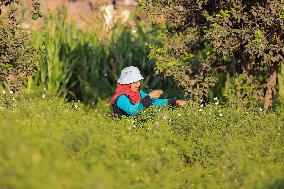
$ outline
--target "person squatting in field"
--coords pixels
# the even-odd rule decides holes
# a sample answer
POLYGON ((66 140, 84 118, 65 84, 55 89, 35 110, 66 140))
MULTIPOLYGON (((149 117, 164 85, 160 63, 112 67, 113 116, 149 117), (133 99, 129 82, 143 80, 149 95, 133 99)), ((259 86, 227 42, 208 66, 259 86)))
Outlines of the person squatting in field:
POLYGON ((168 105, 172 107, 181 106, 186 104, 186 101, 182 100, 170 99, 161 99, 160 97, 163 92, 162 90, 154 90, 147 94, 142 90, 140 88, 140 82, 143 78, 138 68, 133 66, 122 69, 120 77, 118 80, 118 85, 111 100, 111 105, 113 109, 114 115, 115 118, 119 118, 124 115, 127 116, 135 116, 143 110, 151 106, 158 107, 162 107, 168 105))

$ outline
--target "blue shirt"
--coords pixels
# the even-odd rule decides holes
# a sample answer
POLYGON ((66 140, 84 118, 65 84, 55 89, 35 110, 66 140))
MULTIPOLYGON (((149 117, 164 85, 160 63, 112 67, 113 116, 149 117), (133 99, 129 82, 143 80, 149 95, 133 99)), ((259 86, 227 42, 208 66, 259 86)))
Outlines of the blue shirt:
MULTIPOLYGON (((131 116, 134 116, 141 112, 141 111, 145 109, 145 107, 139 102, 135 104, 132 104, 129 98, 125 95, 121 95, 117 100, 117 106, 126 113, 131 116)), ((151 105, 152 105, 156 107, 162 107, 168 105, 168 99, 151 98, 152 102, 151 105)), ((144 91, 140 90, 141 99, 144 99, 148 94, 147 95, 144 91)))

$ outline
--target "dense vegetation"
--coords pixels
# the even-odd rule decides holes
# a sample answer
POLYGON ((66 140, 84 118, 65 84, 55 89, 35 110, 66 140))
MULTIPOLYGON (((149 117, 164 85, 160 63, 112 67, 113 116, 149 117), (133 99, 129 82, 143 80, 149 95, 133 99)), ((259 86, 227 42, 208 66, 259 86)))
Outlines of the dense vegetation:
POLYGON ((32 97, 30 93, 20 96, 16 96, 7 92, 5 94, 1 93, 1 101, 5 98, 12 103, 6 108, 1 107, 0 120, 0 185, 2 189, 15 188, 143 188, 218 188, 271 188, 283 188, 284 154, 283 142, 284 130, 284 117, 281 111, 274 113, 267 114, 257 109, 242 111, 234 107, 221 106, 218 101, 205 107, 201 107, 197 104, 192 102, 187 107, 176 109, 152 109, 140 115, 135 119, 131 118, 124 118, 118 121, 112 120, 108 107, 108 103, 101 102, 96 110, 91 109, 79 103, 67 103, 60 99, 46 97, 45 99, 32 97))
POLYGON ((238 100, 248 105, 253 101, 263 104, 265 110, 271 109, 273 96, 276 94, 277 73, 284 61, 284 4, 283 0, 271 0, 267 1, 259 0, 255 1, 231 0, 175 0, 171 1, 163 0, 158 1, 144 0, 138 1, 154 23, 163 29, 160 39, 164 44, 160 46, 154 45, 151 46, 151 57, 157 61, 157 70, 165 74, 175 77, 188 93, 200 99, 204 99, 216 96, 220 96, 229 91, 224 91, 225 85, 230 87, 238 100))
POLYGON ((116 82, 122 69, 127 66, 133 65, 139 67, 145 79, 142 88, 162 88, 172 97, 180 92, 181 97, 183 93, 170 78, 164 79, 160 76, 155 75, 154 71, 154 62, 148 59, 149 50, 145 44, 155 41, 155 31, 146 25, 133 20, 137 31, 134 33, 131 29, 119 22, 109 33, 101 30, 103 22, 95 21, 93 30, 83 32, 78 29, 75 24, 69 24, 66 19, 67 10, 63 9, 61 12, 50 15, 44 18, 46 25, 34 34, 34 39, 35 43, 38 47, 45 46, 46 57, 40 61, 40 70, 36 73, 31 82, 46 88, 49 94, 57 95, 62 97, 74 99, 75 98, 89 104, 100 99, 104 99, 111 96, 116 86, 116 82))
MULTIPOLYGON (((14 58, 24 63, 24 70, 17 67, 18 73, 14 78, 21 79, 30 74, 22 74, 27 70, 35 71, 34 67, 37 62, 37 71, 24 85, 30 89, 34 86, 40 86, 51 94, 70 99, 79 99, 86 103, 96 103, 100 99, 110 98, 121 69, 126 66, 131 65, 138 66, 146 78, 142 88, 163 88, 170 97, 184 97, 212 102, 215 96, 224 102, 237 101, 242 106, 250 107, 262 106, 266 110, 272 110, 272 100, 284 98, 283 81, 283 9, 283 4, 278 1, 260 2, 240 1, 176 1, 163 1, 139 1, 141 9, 139 14, 143 19, 132 18, 131 26, 127 26, 118 22, 112 29, 107 32, 102 30, 103 26, 102 20, 98 19, 93 22, 93 30, 88 32, 78 30, 75 25, 66 20, 67 10, 65 9, 58 13, 56 12, 51 15, 46 15, 41 19, 45 23, 42 28, 20 42, 22 46, 27 46, 26 51, 30 50, 30 54, 26 52, 17 53, 7 52, 13 54, 14 58), (34 49, 42 50, 45 55, 39 60, 40 53, 34 49), (24 57, 30 57, 30 61, 25 61, 24 57), (29 42, 33 36, 33 45, 29 42), (149 20, 154 24, 149 26, 149 20), (163 79, 162 75, 168 77, 163 79), (214 3, 220 5, 216 7, 214 3), (184 90, 180 89, 177 84, 184 90)), ((39 5, 35 3, 33 17, 42 16, 39 10, 39 5)), ((5 63, 1 63, 1 72, 9 72, 5 63)), ((9 77, 5 76, 4 80, 8 87, 13 87, 9 82, 9 77)), ((31 34, 30 30, 25 31, 17 26, 17 31, 31 34)), ((10 46, 16 48, 14 44, 18 44, 16 37, 10 46)))
MULTIPOLYGON (((20 88, 22 80, 32 75, 37 68, 38 61, 42 58, 42 54, 40 49, 33 46, 31 38, 26 31, 21 28, 21 23, 17 18, 17 14, 20 8, 19 1, 1 1, 0 4, 0 80, 5 82, 5 83, 10 90, 16 91, 20 88), (5 12, 1 10, 5 6, 5 12)), ((37 14, 39 4, 34 4, 34 15, 38 15, 37 14)))
POLYGON ((3 0, 0 5, 0 173, 0 189, 28 188, 171 188, 284 188, 284 67, 282 62, 283 56, 283 7, 280 1, 188 1, 181 0, 169 1, 139 1, 145 21, 132 17, 132 27, 118 23, 107 33, 101 30, 103 22, 96 20, 93 31, 81 31, 72 23, 66 21, 66 9, 50 15, 42 15, 39 9, 39 4, 35 0, 31 16, 34 20, 42 17, 43 27, 36 31, 23 27, 23 23, 15 17, 20 7, 19 0, 3 0), (173 109, 166 107, 162 109, 149 108, 136 117, 125 117, 120 120, 113 120, 108 101, 116 85, 116 81, 122 68, 131 65, 139 67, 145 79, 141 87, 147 91, 154 89, 163 89, 168 97, 187 97, 189 103, 184 107, 173 109), (270 92, 268 106, 264 100, 266 92, 270 92), (2 12, 4 6, 8 11, 2 12), (154 21, 152 26, 148 20, 154 21), (269 85, 270 77, 273 85, 269 85), (271 28, 272 34, 267 33, 271 28))

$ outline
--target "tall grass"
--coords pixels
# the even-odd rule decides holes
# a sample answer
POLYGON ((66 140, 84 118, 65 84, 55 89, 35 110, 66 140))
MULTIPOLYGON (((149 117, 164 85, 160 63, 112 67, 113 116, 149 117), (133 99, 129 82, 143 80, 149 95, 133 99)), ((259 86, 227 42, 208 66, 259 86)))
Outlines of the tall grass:
POLYGON ((93 31, 84 32, 77 29, 74 23, 68 23, 66 19, 67 11, 65 8, 60 12, 46 16, 43 28, 35 33, 35 43, 38 45, 45 45, 46 56, 40 63, 40 67, 39 71, 33 79, 33 83, 45 86, 49 94, 70 98, 77 98, 87 103, 110 97, 114 89, 121 70, 127 66, 133 65, 139 67, 145 79, 142 85, 143 88, 163 88, 169 96, 181 96, 182 92, 171 79, 164 79, 160 76, 156 76, 154 72, 154 63, 148 59, 148 51, 147 43, 151 43, 155 42, 155 31, 136 22, 136 32, 134 32, 123 24, 119 23, 109 32, 104 32, 101 28, 96 26, 93 31))

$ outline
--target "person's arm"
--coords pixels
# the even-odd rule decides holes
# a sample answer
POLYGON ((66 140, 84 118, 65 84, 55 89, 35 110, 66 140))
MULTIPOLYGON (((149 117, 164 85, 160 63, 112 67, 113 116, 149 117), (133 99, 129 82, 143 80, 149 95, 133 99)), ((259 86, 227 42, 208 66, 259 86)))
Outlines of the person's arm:
MULTIPOLYGON (((177 106, 176 101, 175 99, 164 99, 156 98, 152 98, 152 105, 156 107, 162 107, 168 105, 172 107, 176 107, 177 106)), ((142 97, 149 95, 144 92, 145 91, 140 90, 141 97, 144 98, 142 97)))
POLYGON ((122 95, 118 98, 117 102, 117 106, 121 109, 126 113, 131 116, 135 116, 139 113, 146 108, 148 108, 151 104, 151 98, 147 95, 143 97, 141 101, 135 104, 132 104, 129 99, 126 95, 122 95))
POLYGON ((152 100, 152 104, 156 107, 162 107, 168 105, 172 107, 176 107, 177 106, 176 101, 175 99, 167 99, 153 98, 152 100))

